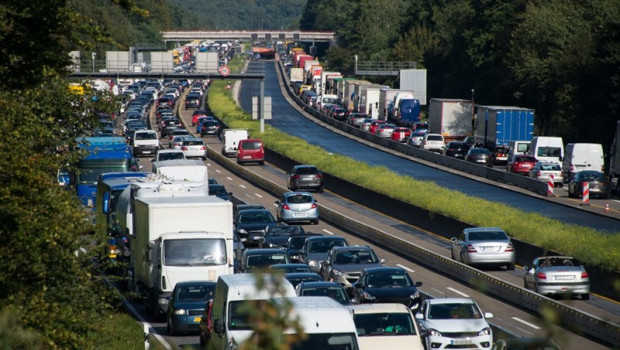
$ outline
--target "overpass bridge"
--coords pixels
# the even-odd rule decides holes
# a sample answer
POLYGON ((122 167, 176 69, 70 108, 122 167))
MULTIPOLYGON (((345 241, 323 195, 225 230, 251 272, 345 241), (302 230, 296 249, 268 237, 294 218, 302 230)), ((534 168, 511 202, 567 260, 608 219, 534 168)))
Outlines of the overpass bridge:
POLYGON ((237 40, 246 42, 251 41, 285 41, 308 42, 335 42, 335 32, 320 31, 280 30, 213 30, 209 31, 193 30, 184 30, 182 31, 164 31, 160 32, 164 42, 179 42, 196 40, 231 41, 237 40))

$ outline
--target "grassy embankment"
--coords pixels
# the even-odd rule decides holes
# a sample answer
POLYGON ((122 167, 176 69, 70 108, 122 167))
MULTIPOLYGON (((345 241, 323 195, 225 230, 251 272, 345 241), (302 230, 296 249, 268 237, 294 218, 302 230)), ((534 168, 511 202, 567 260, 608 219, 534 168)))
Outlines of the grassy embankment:
MULTIPOLYGON (((565 224, 535 213, 527 213, 509 206, 491 202, 440 187, 432 182, 415 180, 409 177, 399 175, 383 167, 373 166, 336 154, 331 154, 320 148, 295 137, 290 136, 266 124, 264 133, 260 134, 258 121, 254 121, 233 100, 230 89, 225 89, 226 82, 215 81, 209 91, 209 105, 213 113, 231 128, 244 128, 249 130, 252 137, 260 137, 269 149, 284 155, 301 163, 315 164, 324 172, 347 180, 377 192, 389 195, 433 212, 439 213, 478 226, 495 226, 503 228, 510 236, 551 250, 574 256, 589 264, 603 267, 608 270, 620 270, 620 232, 604 233, 582 226, 565 224)), ((236 58, 231 64, 232 69, 238 69, 241 65, 236 58)))

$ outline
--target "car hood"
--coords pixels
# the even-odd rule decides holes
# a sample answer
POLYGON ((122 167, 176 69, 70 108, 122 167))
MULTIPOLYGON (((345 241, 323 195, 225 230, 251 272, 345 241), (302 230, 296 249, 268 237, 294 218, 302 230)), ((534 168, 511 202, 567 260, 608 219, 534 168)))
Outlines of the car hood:
POLYGON ((244 229, 247 231, 260 230, 264 230, 266 227, 271 226, 275 226, 278 224, 274 223, 248 223, 246 224, 239 224, 235 227, 238 229, 244 229))
POLYGON ((488 323, 483 319, 442 319, 438 320, 426 320, 425 327, 428 329, 434 329, 443 332, 453 333, 466 332, 470 333, 479 331, 486 327, 489 327, 488 323))
POLYGON ((376 297, 389 297, 393 298, 402 297, 407 297, 415 293, 418 290, 414 287, 384 287, 382 288, 366 288, 365 291, 376 297))
POLYGON ((327 252, 323 253, 310 253, 307 255, 307 259, 309 260, 313 260, 322 261, 326 259, 328 254, 327 252))
POLYGON ((264 241, 267 245, 269 243, 277 245, 279 247, 280 247, 287 242, 289 236, 266 236, 264 241))

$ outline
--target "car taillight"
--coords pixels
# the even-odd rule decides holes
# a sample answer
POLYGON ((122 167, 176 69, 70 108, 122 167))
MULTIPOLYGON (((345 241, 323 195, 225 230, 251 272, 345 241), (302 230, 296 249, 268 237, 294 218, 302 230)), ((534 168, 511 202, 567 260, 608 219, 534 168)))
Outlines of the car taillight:
POLYGON ((318 179, 322 179, 322 175, 321 174, 317 174, 314 176, 318 179))
POLYGON ((506 252, 510 252, 514 251, 514 248, 511 242, 510 244, 508 244, 505 250, 506 252))
POLYGON ((537 171, 536 174, 537 177, 540 177, 541 176, 541 172, 539 171, 537 171))
POLYGON ((467 248, 467 252, 470 253, 475 253, 477 252, 474 246, 470 244, 468 244, 467 248))
POLYGON ((201 146, 200 149, 201 150, 205 150, 205 146, 201 146))
POLYGON ((581 278, 584 279, 589 277, 588 273, 586 272, 582 272, 581 274, 581 278))
POLYGON ((290 208, 287 204, 283 204, 283 209, 288 210, 290 210, 290 208))
POLYGON ((546 274, 542 272, 538 272, 540 273, 537 273, 537 278, 540 279, 546 279, 546 274))
POLYGON ((292 176, 293 179, 297 179, 300 178, 300 175, 296 175, 292 176))
POLYGON ((184 146, 181 148, 181 149, 185 151, 189 150, 188 147, 184 146))
POLYGON ((315 203, 313 203, 311 207, 313 209, 317 208, 317 204, 315 203))

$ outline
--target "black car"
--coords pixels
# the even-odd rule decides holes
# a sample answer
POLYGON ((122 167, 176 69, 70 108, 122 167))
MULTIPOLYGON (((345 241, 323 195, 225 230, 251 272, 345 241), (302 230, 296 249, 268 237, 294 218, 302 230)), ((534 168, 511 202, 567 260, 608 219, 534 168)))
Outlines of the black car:
POLYGON ((315 282, 322 281, 321 277, 316 273, 312 272, 294 272, 290 273, 285 273, 284 276, 294 287, 303 282, 315 282))
POLYGON ((180 120, 176 118, 175 118, 164 121, 162 124, 161 133, 162 137, 166 136, 174 130, 178 129, 183 128, 183 126, 180 120))
POLYGON ((177 283, 171 295, 166 316, 167 326, 167 330, 170 335, 177 335, 183 333, 197 333, 199 329, 200 316, 207 305, 207 301, 213 298, 215 291, 216 283, 208 281, 190 281, 188 282, 181 282, 177 283))
POLYGON ((283 246, 286 251, 290 261, 293 262, 301 262, 300 256, 300 252, 302 251, 305 241, 308 237, 321 236, 321 234, 317 233, 305 233, 303 234, 290 236, 284 244, 283 246))
POLYGON ((400 303, 406 305, 415 313, 419 308, 421 304, 421 298, 417 287, 421 286, 422 282, 414 282, 410 277, 405 270, 399 267, 376 267, 364 269, 359 279, 354 285, 353 294, 353 298, 356 303, 400 303))
POLYGON ((187 95, 185 99, 185 109, 192 108, 199 108, 201 104, 201 99, 202 97, 200 93, 194 93, 192 92, 187 95))
POLYGON ((225 200, 229 201, 231 200, 232 192, 228 192, 223 184, 209 184, 209 195, 213 195, 225 200))
POLYGON ((343 287, 339 284, 335 282, 325 282, 327 281, 311 282, 305 281, 300 283, 296 287, 296 294, 299 296, 325 296, 330 297, 343 305, 350 305, 351 301, 343 287))
POLYGON ((259 248, 255 249, 247 249, 243 252, 239 267, 239 272, 246 273, 262 269, 267 269, 269 266, 277 264, 289 263, 286 253, 283 249, 273 248, 259 248))
POLYGON ((260 244, 259 242, 259 247, 266 247, 279 248, 284 246, 291 235, 301 235, 305 233, 305 231, 302 226, 298 225, 280 225, 276 226, 271 226, 267 227, 265 236, 260 244))
POLYGON ((330 115, 335 119, 341 121, 345 121, 348 115, 347 110, 346 110, 342 108, 337 108, 333 109, 330 115))
POLYGON ((465 156, 464 160, 473 163, 490 167, 493 167, 493 157, 491 153, 488 149, 484 148, 480 148, 474 147, 475 148, 470 148, 465 156))
POLYGON ((263 240, 267 227, 272 226, 277 226, 277 222, 271 213, 265 209, 248 209, 246 210, 238 211, 234 222, 235 230, 239 237, 247 239, 245 243, 246 246, 258 246, 263 240))
POLYGON ((271 270, 275 270, 276 272, 289 273, 301 273, 312 272, 309 266, 305 264, 299 263, 284 263, 280 264, 277 264, 269 266, 271 270))
POLYGON ((460 159, 464 159, 465 156, 469 149, 469 147, 465 142, 451 141, 453 142, 448 142, 444 150, 444 155, 460 159))
POLYGON ((287 186, 291 191, 296 191, 301 188, 306 189, 310 189, 314 190, 318 192, 322 192, 323 188, 323 176, 316 166, 312 165, 297 165, 292 168, 292 170, 288 173, 287 186))
POLYGON ((202 121, 200 127, 200 133, 201 137, 207 135, 218 135, 220 131, 220 126, 219 121, 206 119, 207 120, 202 121))

